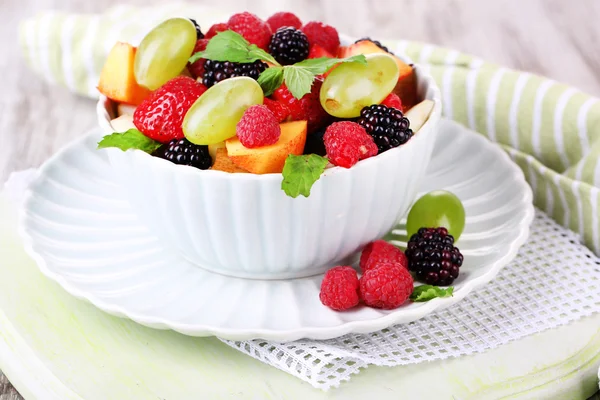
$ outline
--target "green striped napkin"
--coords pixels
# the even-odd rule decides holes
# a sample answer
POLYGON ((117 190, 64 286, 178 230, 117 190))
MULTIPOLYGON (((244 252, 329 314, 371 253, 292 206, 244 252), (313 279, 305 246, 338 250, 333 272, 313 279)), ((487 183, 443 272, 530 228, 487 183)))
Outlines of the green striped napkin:
MULTIPOLYGON (((443 94, 444 116, 455 120, 499 143, 522 169, 534 192, 536 205, 563 225, 580 234, 586 243, 596 254, 600 255, 600 220, 598 211, 600 204, 600 100, 585 94, 576 89, 545 78, 504 68, 456 51, 408 41, 383 41, 396 52, 426 66, 439 84, 443 94)), ((130 6, 118 6, 101 15, 71 15, 53 12, 42 13, 21 23, 19 38, 23 53, 31 68, 50 82, 65 86, 77 93, 91 97, 97 97, 96 85, 106 54, 117 40, 137 44, 148 30, 165 18, 183 16, 195 18, 205 29, 215 22, 225 21, 228 16, 214 9, 188 4, 177 3, 153 7, 137 8, 130 6)))

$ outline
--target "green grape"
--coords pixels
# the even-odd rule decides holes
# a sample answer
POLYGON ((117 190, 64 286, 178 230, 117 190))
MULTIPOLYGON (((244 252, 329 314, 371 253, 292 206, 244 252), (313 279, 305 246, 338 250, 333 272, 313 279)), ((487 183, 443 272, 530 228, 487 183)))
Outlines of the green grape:
POLYGON ((427 193, 417 200, 412 207, 408 215, 406 224, 408 239, 422 227, 445 227, 457 242, 462 233, 465 225, 465 210, 459 198, 451 192, 440 190, 427 193))
POLYGON ((263 103, 263 92, 260 86, 254 79, 247 77, 236 77, 224 80, 208 89, 191 107, 185 115, 182 127, 185 136, 190 142, 200 145, 209 145, 218 143, 236 135, 236 126, 246 109, 252 105, 263 103))
POLYGON ((322 106, 330 115, 340 118, 351 118, 358 117, 363 107, 380 103, 394 89, 399 77, 399 68, 392 56, 382 53, 366 55, 367 64, 351 63, 344 63, 339 65, 327 76, 320 90, 320 101, 322 106))
POLYGON ((136 80, 139 84, 151 90, 156 90, 171 79, 179 75, 187 65, 188 60, 194 49, 196 41, 196 28, 190 20, 182 18, 172 18, 163 22, 150 31, 143 39, 137 49, 134 64, 134 72, 136 80))

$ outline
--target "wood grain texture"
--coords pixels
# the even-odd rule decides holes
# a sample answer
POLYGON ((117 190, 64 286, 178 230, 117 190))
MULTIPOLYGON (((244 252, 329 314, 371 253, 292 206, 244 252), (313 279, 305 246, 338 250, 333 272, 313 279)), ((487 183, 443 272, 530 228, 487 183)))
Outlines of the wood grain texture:
MULTIPOLYGON (((577 87, 591 94, 600 96, 600 24, 600 0, 579 0, 572 2, 561 0, 505 0, 499 1, 459 0, 220 0, 219 4, 226 10, 247 10, 266 16, 276 10, 292 10, 305 20, 318 19, 334 25, 342 32, 355 36, 370 36, 376 38, 403 38, 450 47, 514 68, 541 74, 577 87)), ((46 9, 56 9, 71 12, 100 12, 119 1, 109 0, 86 2, 75 0, 0 0, 0 46, 3 55, 0 59, 0 182, 4 181, 11 171, 38 166, 54 152, 85 130, 95 125, 94 101, 72 95, 65 89, 50 86, 39 77, 31 74, 22 60, 16 39, 18 21, 46 9)), ((0 372, 0 400, 12 400, 21 398, 0 372)), ((132 4, 148 4, 148 0, 132 0, 132 4)), ((204 0, 196 2, 215 3, 204 0)))

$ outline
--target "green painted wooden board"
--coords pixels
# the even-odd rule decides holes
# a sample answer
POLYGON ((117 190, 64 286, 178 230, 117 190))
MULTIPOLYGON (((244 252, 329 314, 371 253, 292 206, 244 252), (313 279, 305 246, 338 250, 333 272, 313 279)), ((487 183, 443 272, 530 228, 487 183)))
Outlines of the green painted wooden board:
POLYGON ((83 301, 73 298, 39 272, 33 261, 25 253, 16 232, 16 209, 4 196, 0 196, 0 367, 26 399, 177 399, 362 399, 366 398, 415 399, 586 399, 597 391, 597 373, 600 362, 600 315, 584 319, 567 326, 541 333, 481 354, 442 361, 393 368, 373 367, 364 370, 339 388, 325 393, 294 377, 242 354, 213 338, 191 338, 172 332, 149 329, 127 320, 110 316, 83 301))

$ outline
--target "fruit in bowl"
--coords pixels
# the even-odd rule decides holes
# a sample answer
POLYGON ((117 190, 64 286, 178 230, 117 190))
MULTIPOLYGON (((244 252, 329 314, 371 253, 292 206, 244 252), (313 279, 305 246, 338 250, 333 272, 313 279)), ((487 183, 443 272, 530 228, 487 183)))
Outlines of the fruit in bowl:
POLYGON ((407 211, 415 196, 431 154, 441 113, 440 94, 431 77, 385 50, 375 51, 367 42, 380 49, 378 42, 368 40, 344 47, 335 28, 316 21, 301 25, 294 18, 275 16, 266 23, 250 13, 239 13, 207 30, 206 36, 191 20, 181 18, 167 20, 148 33, 137 48, 129 44, 129 57, 109 56, 102 74, 108 78, 121 68, 135 79, 115 79, 110 91, 98 85, 103 96, 98 105, 99 121, 106 134, 99 142, 99 148, 105 149, 134 210, 158 238, 199 267, 233 276, 266 279, 295 278, 324 272, 328 267, 350 262, 364 245, 385 235, 407 211), (121 100, 112 93, 128 93, 133 86, 147 92, 138 104, 121 100), (289 20, 295 25, 276 26, 289 20))

